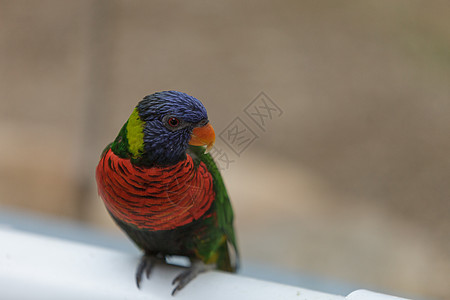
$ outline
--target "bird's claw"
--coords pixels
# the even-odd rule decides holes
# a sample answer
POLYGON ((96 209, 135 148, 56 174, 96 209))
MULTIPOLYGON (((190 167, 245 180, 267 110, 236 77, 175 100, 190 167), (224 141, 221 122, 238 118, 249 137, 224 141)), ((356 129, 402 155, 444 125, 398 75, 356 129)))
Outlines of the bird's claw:
POLYGON ((140 286, 144 272, 145 272, 147 279, 148 279, 155 264, 155 262, 159 259, 155 257, 148 255, 143 255, 137 268, 136 273, 136 283, 138 288, 140 289, 140 286))
POLYGON ((190 268, 176 276, 172 282, 172 286, 173 285, 177 284, 173 291, 172 292, 172 296, 174 296, 176 292, 180 291, 182 289, 199 274, 215 268, 215 265, 211 264, 206 264, 200 261, 194 261, 196 262, 192 262, 192 264, 190 268))

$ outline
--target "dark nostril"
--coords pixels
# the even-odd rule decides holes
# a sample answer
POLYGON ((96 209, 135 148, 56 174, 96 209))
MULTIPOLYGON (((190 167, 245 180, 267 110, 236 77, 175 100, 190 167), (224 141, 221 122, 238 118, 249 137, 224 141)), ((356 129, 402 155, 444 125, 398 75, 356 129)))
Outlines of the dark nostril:
POLYGON ((198 123, 199 128, 200 127, 201 127, 205 125, 209 122, 207 119, 205 119, 203 120, 198 123))

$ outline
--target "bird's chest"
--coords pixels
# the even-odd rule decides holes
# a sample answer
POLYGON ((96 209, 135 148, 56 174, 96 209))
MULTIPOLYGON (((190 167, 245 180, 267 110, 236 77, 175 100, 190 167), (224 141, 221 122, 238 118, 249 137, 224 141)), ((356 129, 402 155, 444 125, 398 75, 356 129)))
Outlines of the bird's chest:
POLYGON ((212 177, 202 162, 196 169, 191 157, 187 155, 187 159, 175 165, 167 167, 140 168, 135 166, 127 159, 122 159, 109 150, 103 157, 98 165, 96 175, 100 194, 108 210, 115 218, 140 228, 154 231, 161 230, 170 230, 183 226, 201 218, 210 208, 215 196, 212 177))

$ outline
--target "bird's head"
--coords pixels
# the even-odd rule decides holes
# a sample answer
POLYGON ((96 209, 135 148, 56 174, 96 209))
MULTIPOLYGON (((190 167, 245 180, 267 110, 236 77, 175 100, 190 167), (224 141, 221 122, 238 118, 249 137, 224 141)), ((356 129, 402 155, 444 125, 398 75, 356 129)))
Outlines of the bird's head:
POLYGON ((193 97, 184 93, 175 91, 156 92, 145 97, 138 104, 116 138, 111 147, 114 153, 124 158, 129 158, 136 163, 146 165, 167 165, 174 164, 185 158, 188 145, 205 146, 207 150, 211 149, 215 140, 215 133, 209 122, 206 110, 200 101, 193 97))

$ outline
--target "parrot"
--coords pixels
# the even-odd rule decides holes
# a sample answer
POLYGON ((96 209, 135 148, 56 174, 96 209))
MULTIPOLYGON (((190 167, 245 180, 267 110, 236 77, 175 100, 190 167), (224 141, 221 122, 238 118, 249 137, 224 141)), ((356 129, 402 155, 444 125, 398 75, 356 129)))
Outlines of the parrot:
POLYGON ((96 169, 96 179, 98 191, 107 211, 115 222, 143 253, 136 270, 135 281, 140 290, 144 273, 148 279, 156 262, 168 263, 167 259, 173 256, 183 256, 189 258, 190 266, 174 278, 172 296, 182 289, 200 273, 215 269, 235 273, 239 266, 239 253, 233 223, 233 211, 227 191, 219 169, 210 153, 215 141, 215 132, 209 121, 206 109, 199 100, 185 93, 177 91, 161 91, 146 96, 138 103, 112 143, 105 148, 96 169))

